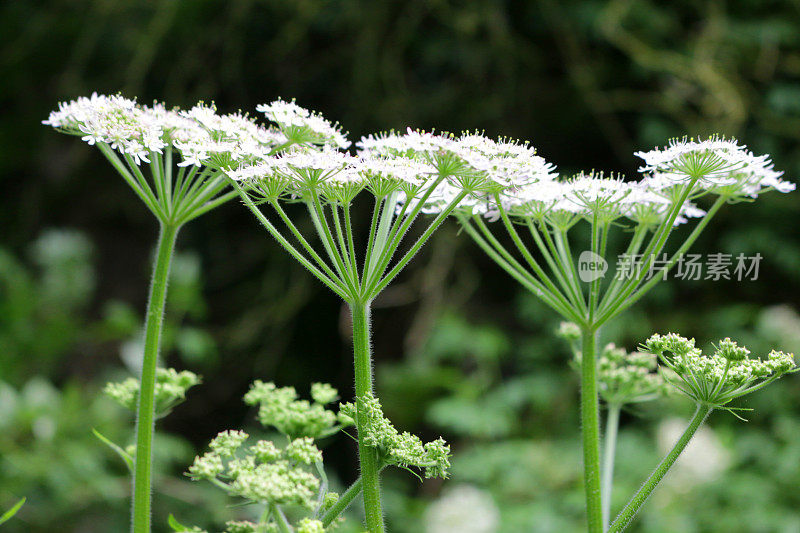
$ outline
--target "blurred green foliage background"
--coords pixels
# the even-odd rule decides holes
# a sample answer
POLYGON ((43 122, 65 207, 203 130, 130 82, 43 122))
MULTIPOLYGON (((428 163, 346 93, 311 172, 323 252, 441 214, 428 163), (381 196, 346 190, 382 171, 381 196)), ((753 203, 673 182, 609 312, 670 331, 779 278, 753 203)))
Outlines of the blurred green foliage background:
MULTIPOLYGON (((340 122, 354 140, 372 131, 398 128, 476 129, 529 140, 564 173, 591 168, 636 174, 634 151, 665 143, 670 136, 718 133, 737 136, 756 152, 768 152, 792 181, 800 174, 800 6, 790 1, 692 2, 541 0, 531 2, 416 0, 377 2, 350 0, 54 0, 0 2, 0 409, 0 510, 26 495, 28 502, 6 531, 126 531, 129 487, 124 465, 90 433, 93 427, 120 443, 131 440, 132 419, 98 392, 107 380, 125 376, 139 337, 156 228, 150 216, 97 152, 40 124, 57 102, 98 90, 188 107, 198 100, 215 101, 222 112, 254 110, 256 104, 282 95, 340 122)), ((403 429, 444 436, 454 445, 452 480, 422 484, 402 471, 385 476, 387 518, 392 532, 580 532, 582 511, 576 380, 568 366, 568 350, 551 335, 558 320, 486 258, 450 223, 374 306, 378 386, 388 415, 403 429)), ((329 381, 349 397, 352 379, 346 308, 279 249, 235 201, 188 226, 181 235, 170 288, 164 357, 167 364, 204 374, 205 382, 159 428, 155 526, 165 532, 167 512, 211 528, 240 513, 211 489, 180 476, 198 449, 220 430, 255 425, 240 398, 255 378, 306 389, 310 381, 329 381)), ((632 530, 651 532, 800 532, 800 382, 791 377, 747 400, 749 424, 716 412, 695 453, 671 474, 632 530)), ((800 234, 797 195, 768 195, 756 202, 725 208, 697 244, 698 251, 764 256, 757 282, 666 282, 602 333, 606 339, 632 348, 653 331, 675 330, 706 343, 730 335, 758 352, 772 347, 800 352, 800 234)), ((690 406, 678 399, 623 414, 615 502, 619 506, 651 470, 690 406)), ((355 477, 355 446, 342 437, 326 448, 326 460, 344 483, 355 477)))

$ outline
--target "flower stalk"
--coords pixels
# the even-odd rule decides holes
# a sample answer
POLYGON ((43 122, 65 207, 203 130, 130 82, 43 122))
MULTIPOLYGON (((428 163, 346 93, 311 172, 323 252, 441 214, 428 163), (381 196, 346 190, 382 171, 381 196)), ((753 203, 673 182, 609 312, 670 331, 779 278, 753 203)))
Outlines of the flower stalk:
POLYGON ((609 528, 609 533, 617 533, 622 531, 627 527, 658 484, 663 478, 689 443, 696 432, 713 410, 712 406, 698 404, 695 412, 686 429, 669 452, 619 514, 609 528))
POLYGON ((584 487, 587 510, 588 532, 593 533, 599 533, 603 532, 602 511, 602 498, 600 480, 600 454, 599 407, 596 350, 596 330, 585 326, 582 330, 581 351, 581 412, 584 470, 584 487))
POLYGON ((162 223, 160 228, 145 325, 145 339, 136 426, 136 454, 134 459, 133 498, 133 513, 132 528, 135 533, 150 531, 151 515, 152 442, 155 423, 155 384, 169 273, 175 242, 180 227, 162 223))
POLYGON ((616 404, 608 404, 605 428, 605 436, 603 450, 603 462, 601 472, 602 508, 603 526, 604 532, 609 528, 613 489, 613 481, 616 445, 619 424, 619 420, 621 408, 616 404))
MULTIPOLYGON (((635 303, 666 275, 689 249, 723 204, 757 196, 771 190, 790 192, 795 185, 782 180, 767 156, 755 156, 734 141, 713 137, 705 141, 675 140, 667 148, 637 153, 644 161, 645 176, 638 181, 623 181, 620 176, 581 173, 571 179, 558 180, 549 164, 528 165, 528 179, 509 190, 498 192, 484 205, 470 205, 456 212, 456 216, 467 234, 504 270, 564 318, 573 322, 580 331, 581 349, 581 412, 585 493, 589 533, 599 533, 607 526, 610 514, 610 493, 614 446, 607 443, 602 483, 599 454, 600 434, 597 332, 602 326, 635 303), (610 229, 624 225, 626 219, 634 225, 624 256, 631 260, 630 272, 618 272, 610 282, 604 283, 603 272, 579 271, 570 243, 570 231, 581 222, 588 223, 590 248, 580 255, 581 269, 588 253, 591 267, 608 266, 608 246, 610 229), (701 218, 690 234, 670 255, 665 252, 674 226, 687 222, 691 218, 701 218), (520 260, 493 235, 483 218, 502 220, 502 226, 510 237, 520 260), (715 195, 716 199, 707 213, 691 203, 704 195, 715 195), (524 242, 517 227, 528 227, 533 247, 524 242)), ((512 175, 513 166, 496 158, 494 166, 512 175)), ((637 392, 640 401, 654 396, 643 389, 637 392)), ((639 368, 641 361, 631 366, 633 374, 649 371, 639 368)), ((615 429, 619 411, 609 414, 615 429)), ((741 387, 723 398, 749 389, 741 387)), ((474 153, 467 159, 479 161, 479 155, 474 153)), ((623 397, 636 391, 622 389, 623 397)), ((475 140, 469 139, 469 146, 475 147, 475 140)), ((615 432, 607 437, 615 439, 615 432)))
MULTIPOLYGON (((356 418, 356 425, 358 432, 358 440, 359 460, 361 472, 361 484, 363 495, 367 527, 370 533, 379 533, 384 531, 383 517, 381 508, 379 475, 380 467, 376 450, 365 442, 368 420, 363 410, 359 410, 359 414, 356 418)), ((373 393, 373 385, 370 330, 370 305, 358 302, 350 305, 352 319, 355 373, 355 391, 357 400, 373 393)))
POLYGON ((270 151, 287 140, 280 132, 261 127, 249 118, 240 114, 219 115, 214 107, 199 104, 189 110, 169 109, 158 103, 146 107, 120 95, 109 96, 95 94, 60 104, 58 110, 52 112, 44 124, 96 146, 158 221, 160 228, 145 325, 145 341, 137 413, 133 499, 131 525, 134 533, 150 533, 152 444, 155 416, 155 384, 170 264, 178 231, 185 224, 225 203, 237 195, 235 191, 224 191, 228 186, 220 168, 270 151))

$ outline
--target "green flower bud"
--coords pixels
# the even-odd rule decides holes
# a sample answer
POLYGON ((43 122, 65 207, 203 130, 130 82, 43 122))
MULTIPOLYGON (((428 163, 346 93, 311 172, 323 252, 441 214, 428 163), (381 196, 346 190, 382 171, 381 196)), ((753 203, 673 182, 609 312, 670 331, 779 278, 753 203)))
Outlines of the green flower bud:
POLYGON ((209 452, 200 457, 196 457, 192 466, 189 467, 189 474, 192 479, 213 479, 224 471, 224 466, 221 457, 215 453, 209 452))
POLYGON ((230 430, 219 433, 217 437, 212 440, 209 446, 214 452, 223 457, 232 457, 250 435, 242 431, 234 430, 230 430))
POLYGON ((337 390, 329 384, 325 383, 313 383, 311 387, 311 396, 315 402, 324 405, 330 404, 339 398, 337 390))
POLYGON ((297 533, 324 533, 325 529, 323 523, 317 519, 303 518, 298 525, 297 533))
POLYGON ((750 352, 747 348, 741 347, 729 338, 725 338, 719 342, 716 353, 722 357, 730 361, 742 361, 747 357, 750 352))
POLYGON ((258 528, 257 524, 247 521, 230 521, 226 523, 226 533, 258 533, 258 528))
POLYGON ((573 342, 579 340, 581 337, 581 331, 578 325, 572 322, 562 321, 556 331, 556 335, 561 338, 568 341, 573 342))

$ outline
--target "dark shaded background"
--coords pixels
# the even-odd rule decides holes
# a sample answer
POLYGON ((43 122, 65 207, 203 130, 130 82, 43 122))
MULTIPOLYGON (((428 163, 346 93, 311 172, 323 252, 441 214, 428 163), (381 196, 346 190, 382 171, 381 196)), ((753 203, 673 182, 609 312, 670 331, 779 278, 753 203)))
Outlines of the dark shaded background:
MULTIPOLYGON (((97 0, 91 1, 11 1, 0 4, 0 229, 0 407, 0 502, 5 508, 23 494, 29 497, 14 531, 123 531, 128 485, 120 465, 87 431, 99 426, 122 442, 130 438, 130 417, 96 394, 106 379, 125 375, 120 347, 135 336, 145 303, 155 222, 95 150, 39 124, 59 101, 98 91, 188 107, 199 100, 214 101, 221 111, 254 111, 256 104, 284 96, 340 122, 352 138, 391 128, 474 129, 529 140, 564 173, 591 168, 636 174, 635 150, 647 149, 677 135, 733 134, 757 152, 769 152, 791 180, 800 172, 800 9, 795 2, 675 2, 666 7, 653 2, 572 0, 563 2, 301 0, 155 1, 97 0)), ((455 444, 454 481, 420 485, 403 475, 388 478, 387 513, 396 531, 422 531, 427 502, 446 493, 448 483, 470 482, 492 495, 502 515, 502 531, 572 531, 581 520, 575 382, 565 364, 566 350, 549 336, 557 321, 449 225, 375 304, 375 347, 379 383, 389 414, 403 427, 431 436, 442 433, 455 444)), ((267 379, 305 391, 310 381, 330 381, 348 398, 352 380, 346 308, 280 250, 235 201, 186 227, 177 246, 185 253, 171 286, 166 363, 204 374, 206 383, 164 423, 164 471, 178 476, 198 448, 220 430, 253 424, 240 398, 253 378, 267 379)), ((757 348, 800 346, 800 319, 796 314, 800 260, 796 196, 774 195, 723 210, 698 243, 698 250, 764 255, 758 282, 673 282, 663 284, 604 334, 631 348, 654 330, 674 329, 705 342, 736 334, 757 348)), ((800 531, 798 386, 792 378, 748 406, 759 408, 749 425, 719 413, 711 423, 734 458, 726 473, 690 490, 675 490, 640 522, 643 531, 800 531)), ((625 417, 621 445, 632 465, 620 467, 620 504, 657 460, 653 437, 658 420, 687 406, 676 403, 625 417)), ((230 518, 225 500, 189 482, 164 480, 162 505, 202 524, 230 518)), ((331 444, 330 463, 346 482, 355 474, 353 446, 341 439, 331 444)), ((162 528, 168 509, 158 507, 155 523, 162 528)))

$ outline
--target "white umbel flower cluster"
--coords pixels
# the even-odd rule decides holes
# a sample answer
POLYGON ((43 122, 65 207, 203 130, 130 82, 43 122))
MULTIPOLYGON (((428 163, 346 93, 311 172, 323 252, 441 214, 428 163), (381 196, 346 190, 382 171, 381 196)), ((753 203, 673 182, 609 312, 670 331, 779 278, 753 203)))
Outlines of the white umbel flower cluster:
MULTIPOLYGON (((211 166, 270 200, 301 195, 304 189, 315 188, 328 202, 347 203, 365 188, 380 198, 390 197, 401 207, 420 207, 424 213, 439 213, 458 201, 458 213, 483 214, 496 219, 501 209, 513 217, 567 220, 584 218, 609 222, 624 216, 640 224, 657 224, 670 213, 679 196, 674 190, 693 179, 694 187, 688 200, 710 193, 727 199, 754 198, 767 191, 791 192, 796 185, 781 179, 782 173, 775 170, 768 155, 757 156, 733 139, 711 137, 705 140, 675 139, 666 147, 635 154, 645 161, 641 169, 646 175, 639 181, 624 181, 618 176, 589 173, 565 180, 559 179, 554 166, 538 155, 531 145, 506 139, 493 140, 477 132, 456 135, 411 130, 366 136, 357 143, 358 157, 342 152, 351 145, 339 126, 291 101, 277 100, 257 107, 273 125, 268 127, 241 113, 220 115, 214 106, 200 103, 187 111, 166 108, 161 104, 145 106, 119 95, 93 95, 60 104, 44 123, 93 144, 104 143, 139 165, 171 146, 181 154, 180 166, 211 166)), ((693 204, 683 199, 675 224, 705 214, 693 204)))
POLYGON ((727 196, 756 198, 761 193, 771 190, 787 193, 795 190, 795 184, 780 179, 783 173, 775 170, 769 155, 755 155, 735 140, 712 136, 705 140, 684 139, 673 139, 665 148, 656 148, 647 152, 638 152, 634 154, 645 161, 640 170, 651 175, 650 185, 654 187, 665 188, 686 182, 695 177, 698 181, 697 186, 699 190, 727 196))
POLYGON ((279 99, 268 104, 261 104, 256 107, 257 111, 264 113, 268 120, 278 125, 290 138, 295 139, 298 144, 307 143, 330 146, 343 149, 347 149, 351 144, 339 127, 317 114, 297 105, 293 100, 289 102, 279 99))
POLYGON ((90 145, 102 143, 131 158, 135 164, 150 162, 153 154, 163 154, 168 145, 174 147, 182 156, 181 166, 204 165, 219 166, 263 156, 287 140, 280 131, 259 126, 247 116, 240 114, 218 115, 214 106, 199 104, 188 111, 169 109, 158 103, 151 106, 145 106, 119 95, 99 95, 95 93, 88 97, 81 97, 73 101, 61 103, 43 123, 69 134, 78 135, 90 145))
MULTIPOLYGON (((607 223, 624 216, 637 224, 656 225, 671 213, 680 196, 675 189, 688 181, 688 173, 693 169, 702 175, 689 196, 689 201, 704 194, 714 194, 730 199, 753 197, 769 190, 788 192, 794 189, 794 184, 779 179, 781 173, 774 170, 768 156, 755 156, 733 141, 714 137, 706 141, 674 141, 668 149, 636 153, 647 161, 642 170, 646 175, 638 181, 623 180, 620 176, 591 172, 560 180, 552 165, 539 156, 530 145, 503 140, 495 141, 476 133, 465 134, 460 137, 409 130, 405 135, 393 133, 364 137, 357 144, 360 155, 432 161, 440 172, 443 167, 452 174, 425 198, 424 211, 433 213, 441 211, 464 188, 471 192, 459 205, 459 213, 482 214, 498 219, 501 208, 514 218, 531 218, 568 225, 581 218, 607 223)), ((706 214, 693 203, 682 198, 674 225, 706 214)))
POLYGON ((389 133, 364 137, 357 144, 360 157, 367 159, 371 158, 406 159, 427 163, 439 174, 447 178, 437 182, 433 188, 415 196, 401 195, 396 199, 401 206, 407 202, 414 206, 419 202, 423 202, 422 211, 428 213, 443 212, 464 190, 469 194, 459 202, 459 209, 484 213, 488 211, 485 196, 490 193, 517 190, 526 185, 555 177, 553 166, 537 155, 535 149, 527 144, 504 139, 494 140, 477 133, 466 133, 458 137, 448 133, 438 134, 408 129, 405 134, 389 133))
MULTIPOLYGON (((657 359, 654 354, 642 352, 630 352, 609 342, 600 351, 597 358, 599 393, 602 399, 609 405, 621 406, 653 400, 665 395, 669 390, 662 376, 657 372, 657 359)), ((580 346, 581 331, 577 323, 564 321, 560 323, 555 335, 569 342, 574 354, 572 365, 576 370, 580 370, 582 360, 580 346)))

